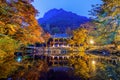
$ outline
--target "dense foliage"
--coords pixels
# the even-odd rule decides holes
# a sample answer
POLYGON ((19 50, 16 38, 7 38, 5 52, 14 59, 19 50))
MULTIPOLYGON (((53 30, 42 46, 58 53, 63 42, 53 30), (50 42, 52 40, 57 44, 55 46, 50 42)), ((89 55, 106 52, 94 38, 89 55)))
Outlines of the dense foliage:
POLYGON ((96 13, 96 18, 94 20, 96 21, 94 22, 96 25, 96 31, 93 32, 97 34, 94 36, 96 38, 96 42, 100 44, 112 44, 110 43, 119 44, 116 42, 118 42, 120 38, 119 35, 119 28, 120 24, 119 26, 120 20, 120 16, 119 14, 120 10, 119 8, 120 4, 118 0, 113 0, 115 1, 111 0, 102 0, 103 2, 103 4, 102 5, 98 5, 98 7, 94 6, 94 7, 92 11, 92 12, 96 13))
POLYGON ((35 17, 37 13, 37 12, 33 6, 31 5, 29 0, 27 1, 18 1, 10 0, 12 1, 6 0, 2 1, 0 1, 0 4, 3 4, 1 5, 0 6, 0 15, 1 13, 0 18, 0 33, 6 35, 7 35, 13 38, 14 39, 19 41, 23 43, 33 43, 37 41, 38 41, 42 40, 40 39, 40 35, 42 30, 39 26, 36 19, 35 18, 35 17))
MULTIPOLYGON (((118 34, 119 34, 120 21, 120 17, 119 13, 120 9, 120 4, 119 0, 103 0, 103 4, 102 5, 98 5, 98 3, 93 10, 93 14, 94 18, 92 22, 90 22, 94 25, 92 25, 88 23, 81 25, 82 27, 86 29, 87 34, 82 31, 82 29, 77 30, 73 32, 73 38, 70 40, 69 41, 71 45, 77 45, 77 48, 78 46, 80 50, 78 51, 85 51, 86 49, 86 45, 87 41, 91 36, 93 37, 96 44, 97 45, 114 44, 118 44, 119 39, 120 39, 118 34)), ((70 58, 70 63, 73 64, 73 65, 75 69, 75 74, 85 79, 91 78, 89 79, 94 80, 99 80, 104 79, 102 80, 112 79, 116 80, 120 77, 119 76, 117 73, 119 72, 118 67, 120 65, 114 65, 106 63, 107 62, 101 63, 97 62, 97 63, 93 65, 89 62, 93 62, 92 61, 84 59, 85 58, 90 57, 90 58, 94 57, 95 58, 94 56, 89 56, 84 53, 86 52, 79 52, 75 54, 74 53, 71 55, 75 57, 71 59, 70 58), (92 70, 91 72, 91 70, 94 66, 95 67, 94 71, 92 70), (84 55, 81 55, 82 54, 84 55)))
POLYGON ((42 30, 40 26, 38 24, 36 18, 35 20, 36 13, 37 15, 37 11, 31 4, 32 0, 0 0, 0 69, 0 78, 6 78, 14 72, 18 68, 19 64, 15 61, 14 56, 14 52, 16 52, 21 45, 32 44, 36 42, 42 42, 43 40, 41 36, 42 30))
POLYGON ((68 43, 74 47, 78 47, 79 49, 79 51, 85 51, 85 50, 87 47, 87 41, 88 35, 87 34, 87 30, 83 28, 79 28, 79 29, 73 31, 73 35, 72 39, 68 40, 68 43))
POLYGON ((74 68, 75 70, 75 75, 78 76, 79 76, 84 79, 88 79, 90 77, 88 64, 86 63, 88 62, 85 58, 89 57, 85 54, 85 51, 88 45, 87 44, 87 38, 88 34, 87 36, 87 30, 83 28, 80 28, 74 31, 73 32, 73 38, 69 40, 68 39, 69 44, 70 44, 74 47, 70 47, 73 49, 71 50, 75 50, 79 51, 74 53, 74 52, 69 56, 73 56, 74 57, 70 59, 69 61, 70 65, 71 63, 74 68))

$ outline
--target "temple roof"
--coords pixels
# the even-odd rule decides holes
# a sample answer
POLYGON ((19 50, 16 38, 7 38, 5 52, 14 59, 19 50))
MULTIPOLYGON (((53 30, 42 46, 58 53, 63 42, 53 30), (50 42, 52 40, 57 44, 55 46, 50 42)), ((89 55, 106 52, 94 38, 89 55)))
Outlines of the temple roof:
POLYGON ((50 36, 53 38, 70 38, 71 36, 67 34, 63 33, 61 34, 57 34, 50 36))

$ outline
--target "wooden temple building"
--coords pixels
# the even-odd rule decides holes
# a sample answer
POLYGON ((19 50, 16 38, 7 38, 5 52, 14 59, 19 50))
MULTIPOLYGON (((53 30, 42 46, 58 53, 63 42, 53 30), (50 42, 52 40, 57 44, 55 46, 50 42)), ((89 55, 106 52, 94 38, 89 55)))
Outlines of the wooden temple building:
POLYGON ((68 40, 73 36, 71 36, 67 34, 54 34, 56 35, 52 35, 48 42, 49 47, 69 47, 69 43, 68 45, 67 40, 68 40))

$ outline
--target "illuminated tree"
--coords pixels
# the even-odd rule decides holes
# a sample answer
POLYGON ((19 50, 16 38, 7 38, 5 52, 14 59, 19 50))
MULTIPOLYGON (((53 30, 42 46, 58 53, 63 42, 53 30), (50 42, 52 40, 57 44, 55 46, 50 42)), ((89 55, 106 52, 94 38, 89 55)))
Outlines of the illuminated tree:
POLYGON ((87 36, 88 38, 87 34, 87 30, 83 28, 80 28, 78 29, 74 31, 73 30, 73 35, 72 39, 68 40, 68 42, 70 45, 77 46, 78 47, 80 51, 85 51, 85 50, 87 47, 87 36))
POLYGON ((97 31, 96 29, 96 41, 99 41, 96 43, 105 44, 110 44, 114 42, 115 44, 116 40, 116 37, 118 37, 117 32, 118 34, 119 29, 120 17, 119 12, 120 12, 119 8, 120 4, 118 0, 113 0, 115 1, 111 0, 102 0, 103 2, 103 4, 98 7, 95 6, 94 10, 93 8, 93 13, 94 11, 96 15, 95 15, 96 17, 95 22, 97 31))
POLYGON ((3 0, 5 1, 0 1, 0 4, 3 4, 1 5, 0 6, 0 15, 1 13, 0 18, 1 18, 0 23, 0 33, 7 35, 12 36, 12 38, 13 38, 24 43, 24 42, 27 43, 25 42, 30 43, 41 42, 42 40, 41 41, 41 36, 42 30, 38 24, 37 19, 36 21, 35 17, 37 13, 37 10, 31 5, 31 1, 33 0, 20 1, 10 0, 11 1, 7 0, 3 0), (21 35, 23 34, 24 36, 21 35))
POLYGON ((78 52, 74 52, 76 53, 73 52, 72 54, 69 55, 72 56, 74 57, 69 59, 69 63, 72 64, 73 68, 74 66, 75 71, 75 75, 83 78, 84 79, 88 79, 90 76, 89 71, 89 67, 87 59, 88 56, 85 54, 85 51, 88 45, 87 44, 87 39, 88 35, 87 34, 87 30, 83 28, 80 28, 78 29, 74 31, 73 30, 73 35, 72 39, 71 39, 67 42, 70 42, 68 43, 75 46, 71 48, 74 50, 77 48, 78 52))
POLYGON ((35 20, 36 13, 37 15, 37 10, 33 7, 31 3, 34 0, 0 0, 0 69, 0 78, 6 78, 13 73, 18 69, 19 63, 16 62, 14 58, 15 57, 14 52, 16 52, 18 48, 19 48, 21 44, 25 44, 38 42, 42 42, 42 36, 41 38, 42 30, 40 26, 39 26, 36 19, 35 20))
POLYGON ((51 36, 49 33, 45 33, 43 34, 44 44, 45 42, 47 47, 47 43, 51 36))
POLYGON ((19 46, 19 44, 17 43, 18 42, 6 36, 3 37, 3 35, 0 39, 0 79, 3 78, 7 78, 9 74, 10 76, 13 72, 14 74, 15 69, 16 71, 19 64, 14 60, 14 53, 17 49, 19 46))

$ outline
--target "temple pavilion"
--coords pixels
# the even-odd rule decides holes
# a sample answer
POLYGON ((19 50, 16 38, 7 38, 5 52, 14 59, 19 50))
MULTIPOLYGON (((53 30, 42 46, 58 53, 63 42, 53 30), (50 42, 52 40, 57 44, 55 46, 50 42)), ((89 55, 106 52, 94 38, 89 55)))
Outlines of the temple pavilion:
POLYGON ((52 35, 50 39, 49 40, 50 47, 69 47, 69 43, 68 45, 67 40, 71 38, 72 36, 69 35, 65 33, 61 33, 63 34, 58 34, 52 35))

